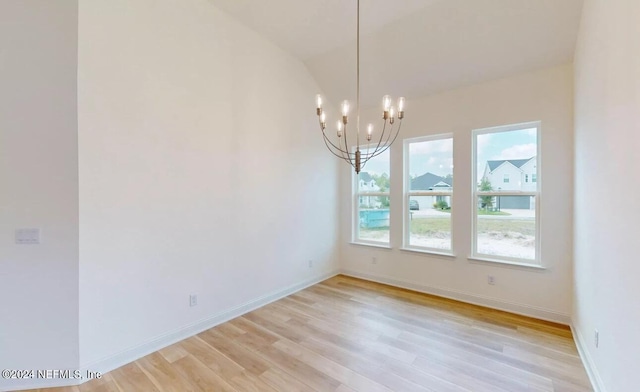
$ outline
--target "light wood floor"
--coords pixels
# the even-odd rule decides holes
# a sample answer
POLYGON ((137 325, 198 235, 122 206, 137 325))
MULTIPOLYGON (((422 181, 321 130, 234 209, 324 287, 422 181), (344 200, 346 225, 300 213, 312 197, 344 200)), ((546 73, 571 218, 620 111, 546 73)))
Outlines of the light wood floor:
POLYGON ((521 391, 592 391, 568 327, 343 276, 337 276, 259 309, 147 356, 78 387, 47 389, 60 392, 139 391, 432 391, 508 392, 521 391))

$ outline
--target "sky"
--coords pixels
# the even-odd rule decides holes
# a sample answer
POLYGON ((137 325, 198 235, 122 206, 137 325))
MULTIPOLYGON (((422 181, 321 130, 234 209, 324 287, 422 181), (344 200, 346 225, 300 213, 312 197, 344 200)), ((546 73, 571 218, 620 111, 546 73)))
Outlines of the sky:
POLYGON ((487 160, 522 159, 527 159, 536 156, 537 152, 537 135, 536 128, 487 134, 481 134, 477 136, 477 179, 480 180, 484 171, 487 160))
MULTIPOLYGON (((536 128, 486 134, 477 135, 477 166, 478 180, 482 176, 487 160, 516 159, 529 159, 537 154, 537 141, 536 128)), ((443 177, 449 174, 453 174, 453 143, 452 138, 410 143, 410 156, 409 173, 413 178, 429 172, 443 177)), ((367 162, 363 170, 372 174, 389 173, 390 156, 388 150, 367 162)))

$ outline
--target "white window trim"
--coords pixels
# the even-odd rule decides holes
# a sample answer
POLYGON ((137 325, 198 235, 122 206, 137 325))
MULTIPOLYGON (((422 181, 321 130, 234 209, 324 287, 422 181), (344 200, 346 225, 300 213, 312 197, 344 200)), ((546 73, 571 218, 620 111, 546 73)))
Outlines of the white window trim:
POLYGON ((537 132, 536 139, 536 177, 541 171, 541 144, 541 121, 529 122, 493 127, 472 130, 472 157, 471 161, 472 171, 472 185, 471 189, 472 195, 472 210, 471 255, 467 258, 470 260, 483 261, 527 267, 545 268, 542 261, 541 252, 541 221, 540 217, 541 195, 541 181, 536 181, 536 191, 527 192, 519 191, 481 192, 477 190, 477 185, 479 180, 477 172, 477 139, 478 135, 515 131, 530 128, 536 128, 537 132), (535 217, 536 228, 535 233, 536 239, 535 256, 535 260, 483 254, 477 252, 477 221, 478 217, 477 210, 478 196, 533 196, 535 199, 535 217))
POLYGON ((455 256, 454 251, 453 208, 451 208, 450 216, 451 222, 451 247, 449 250, 415 245, 410 245, 410 214, 409 205, 411 196, 449 196, 451 201, 452 207, 454 199, 453 191, 410 191, 411 182, 408 174, 410 166, 409 149, 411 144, 414 143, 447 139, 452 139, 453 144, 453 133, 440 134, 417 137, 403 140, 403 200, 403 223, 402 250, 444 256, 455 256))

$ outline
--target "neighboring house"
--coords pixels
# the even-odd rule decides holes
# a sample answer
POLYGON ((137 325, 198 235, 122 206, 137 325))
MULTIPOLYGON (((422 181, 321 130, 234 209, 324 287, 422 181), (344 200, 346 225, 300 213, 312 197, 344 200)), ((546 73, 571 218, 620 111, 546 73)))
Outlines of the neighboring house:
MULTIPOLYGON (((451 177, 442 177, 429 172, 426 173, 411 180, 410 189, 412 191, 451 191, 452 189, 453 182, 451 177)), ((451 206, 450 196, 411 196, 411 199, 419 202, 420 209, 433 208, 434 203, 442 200, 446 201, 449 206, 451 206)))
MULTIPOLYGON (((537 161, 535 156, 527 159, 493 160, 488 160, 482 177, 488 179, 494 191, 535 191, 537 188, 537 180, 536 173, 537 161)), ((495 199, 493 204, 495 208, 502 209, 534 209, 535 206, 532 198, 521 196, 503 196, 495 199)))
MULTIPOLYGON (((358 179, 359 183, 358 192, 375 192, 380 191, 380 187, 376 183, 376 182, 368 172, 360 172, 358 179)), ((359 196, 359 203, 361 207, 372 208, 379 208, 381 205, 378 196, 359 196)))

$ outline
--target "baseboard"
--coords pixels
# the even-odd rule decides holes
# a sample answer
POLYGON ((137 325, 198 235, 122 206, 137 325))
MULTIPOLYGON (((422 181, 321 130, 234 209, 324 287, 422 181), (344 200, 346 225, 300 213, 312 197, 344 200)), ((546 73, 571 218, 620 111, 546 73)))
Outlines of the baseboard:
POLYGON ((577 349, 593 388, 595 392, 607 392, 593 360, 586 348, 586 341, 578 328, 577 328, 572 321, 571 325, 571 329, 577 349))
MULTIPOLYGON (((261 307, 339 274, 339 271, 332 271, 270 293, 223 312, 216 314, 194 323, 156 337, 141 344, 105 358, 80 366, 80 374, 86 375, 87 371, 96 372, 103 374, 132 362, 147 355, 206 330, 261 307)), ((9 389, 1 389, 5 387, 0 385, 0 391, 32 389, 79 385, 90 380, 86 379, 79 380, 57 379, 43 380, 34 379, 29 382, 18 385, 11 385, 9 389)))
POLYGON ((416 291, 456 300, 476 305, 482 306, 549 321, 567 325, 571 324, 570 315, 542 308, 511 302, 489 297, 453 290, 397 279, 342 269, 340 273, 345 275, 416 291))

